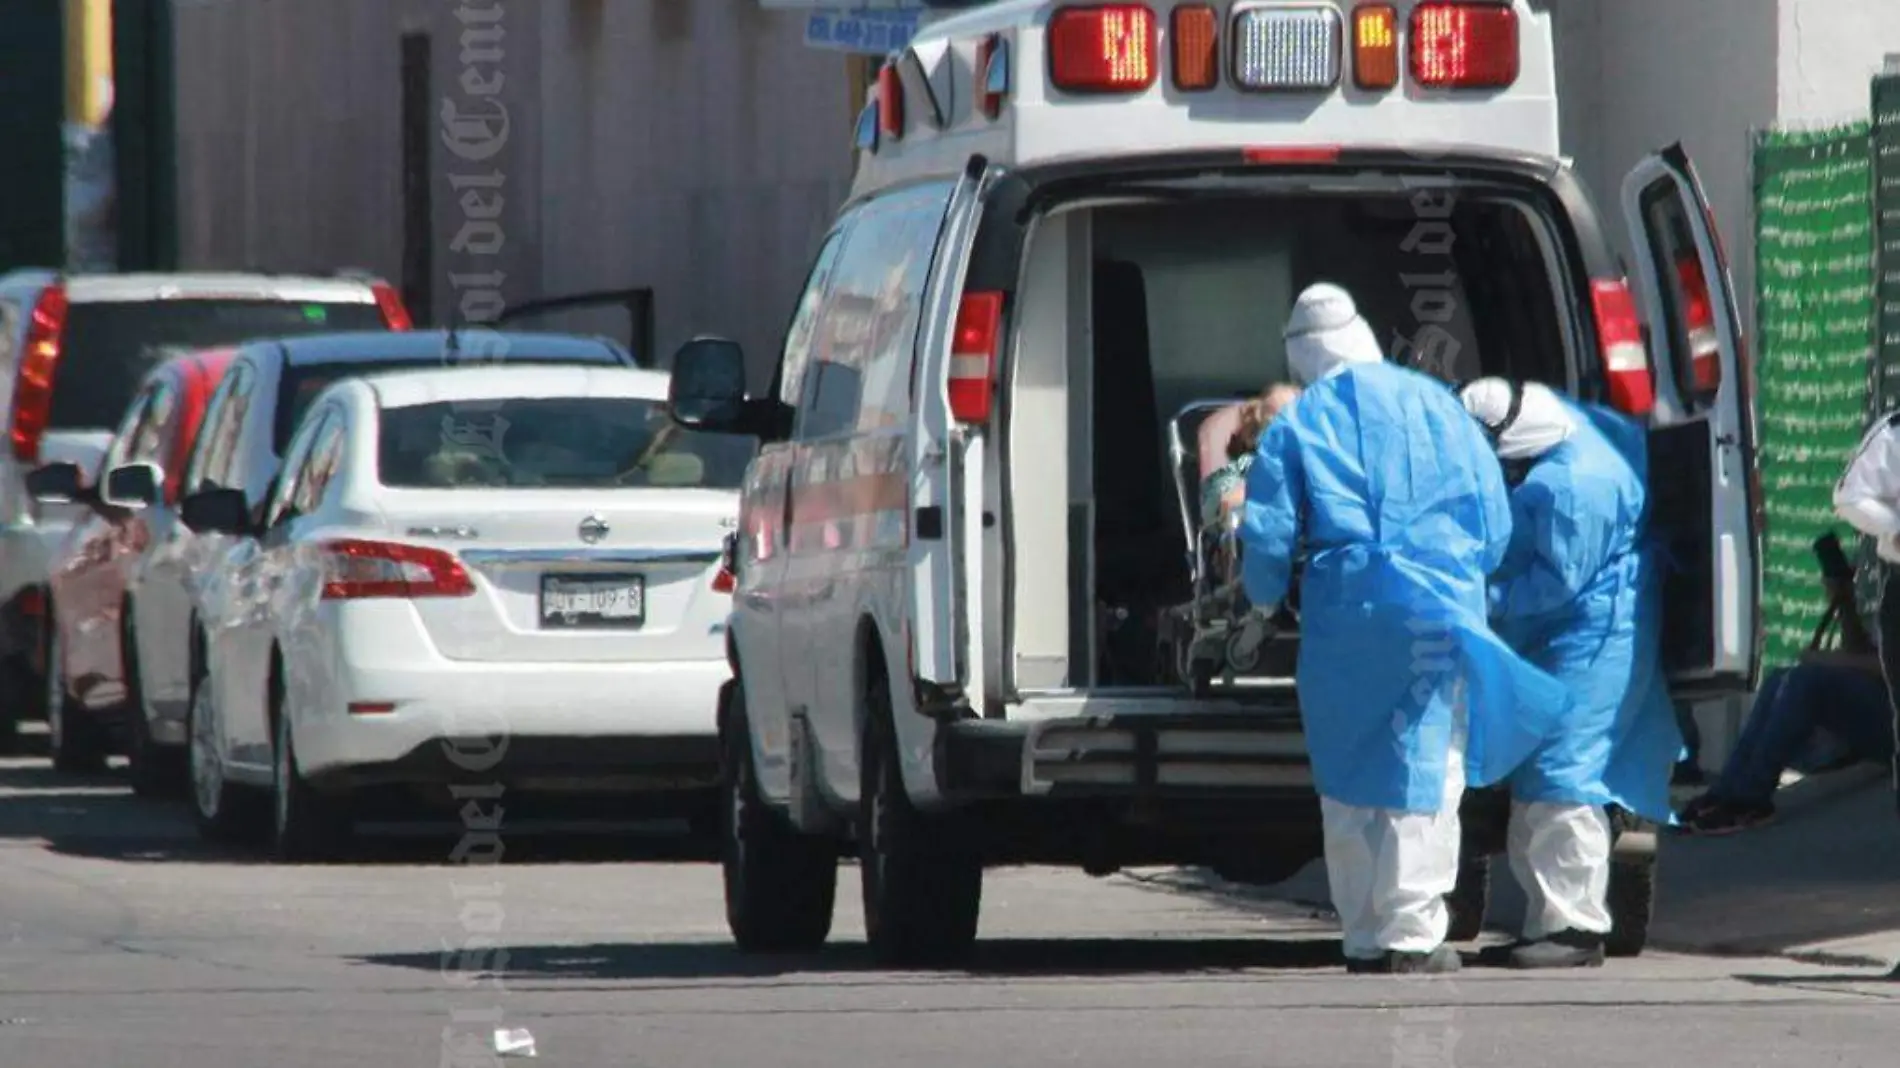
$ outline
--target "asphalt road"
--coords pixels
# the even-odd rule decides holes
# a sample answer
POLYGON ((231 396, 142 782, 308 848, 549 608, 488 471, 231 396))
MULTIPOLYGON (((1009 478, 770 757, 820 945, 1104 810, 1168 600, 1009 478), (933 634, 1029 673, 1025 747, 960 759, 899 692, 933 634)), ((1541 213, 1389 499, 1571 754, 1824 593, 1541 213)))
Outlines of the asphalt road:
POLYGON ((593 843, 504 837, 501 867, 450 863, 451 838, 389 843, 371 864, 284 868, 200 847, 182 809, 134 801, 117 773, 86 781, 53 775, 41 758, 0 760, 0 1066, 7 1068, 339 1068, 494 1064, 494 1029, 528 1028, 542 1064, 565 1066, 864 1066, 959 1068, 974 1064, 1272 1068, 1384 1065, 1442 1068, 1639 1065, 1890 1065, 1900 1022, 1900 985, 1871 972, 1777 961, 1653 955, 1589 972, 1535 978, 1480 966, 1441 980, 1345 977, 1327 924, 1285 904, 1224 902, 1130 879, 1030 870, 991 874, 979 961, 968 971, 939 975, 873 971, 862 952, 854 868, 844 872, 835 948, 814 958, 758 962, 727 948, 717 868, 623 836, 593 843), (475 981, 463 968, 494 967, 498 981, 475 981))

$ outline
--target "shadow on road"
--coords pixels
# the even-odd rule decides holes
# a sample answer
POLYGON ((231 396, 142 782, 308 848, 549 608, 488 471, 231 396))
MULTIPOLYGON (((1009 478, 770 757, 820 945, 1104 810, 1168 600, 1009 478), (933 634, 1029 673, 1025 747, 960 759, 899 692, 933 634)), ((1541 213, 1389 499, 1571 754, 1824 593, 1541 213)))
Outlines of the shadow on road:
MULTIPOLYGON (((1342 965, 1338 939, 1258 939, 1001 939, 981 941, 970 961, 954 969, 937 969, 935 974, 1068 977, 1334 968, 1342 965)), ((504 981, 762 978, 786 975, 881 971, 862 943, 846 943, 809 955, 755 956, 741 954, 730 945, 701 942, 513 946, 494 951, 496 977, 504 981)), ((354 959, 358 963, 437 972, 446 966, 441 952, 374 955, 354 959)))
MULTIPOLYGON (((144 863, 265 863, 263 827, 253 844, 222 845, 206 841, 196 831, 188 801, 140 799, 131 792, 122 765, 101 773, 81 775, 59 772, 42 763, 20 763, 12 759, 0 764, 0 841, 39 842, 50 852, 73 857, 144 863)), ((654 834, 651 829, 622 830, 609 822, 577 834, 570 828, 545 832, 532 822, 511 822, 504 811, 502 864, 666 862, 701 863, 717 860, 716 847, 707 840, 683 834, 654 834)), ((346 863, 369 865, 444 865, 465 863, 455 852, 461 829, 451 821, 418 828, 394 828, 376 823, 365 824, 346 863)))
POLYGON ((1659 899, 1651 938, 1657 946, 1718 955, 1777 955, 1825 942, 1900 930, 1900 850, 1893 847, 1900 830, 1894 814, 1894 798, 1885 774, 1842 771, 1834 792, 1803 804, 1786 804, 1777 822, 1746 833, 1713 839, 1672 837, 1663 841, 1659 866, 1659 899))
POLYGON ((1791 989, 1841 987, 1856 987, 1864 984, 1885 983, 1893 984, 1890 997, 1900 1000, 1900 965, 1890 971, 1873 969, 1860 973, 1835 973, 1816 975, 1784 975, 1738 974, 1732 977, 1737 981, 1756 986, 1780 989, 1791 989))

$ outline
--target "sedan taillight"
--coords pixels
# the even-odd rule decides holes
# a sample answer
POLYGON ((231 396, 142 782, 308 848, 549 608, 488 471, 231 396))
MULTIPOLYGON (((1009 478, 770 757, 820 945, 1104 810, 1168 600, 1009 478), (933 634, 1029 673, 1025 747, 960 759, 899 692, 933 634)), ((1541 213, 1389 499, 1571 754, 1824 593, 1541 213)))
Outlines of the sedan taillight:
POLYGON ((466 597, 475 593, 474 583, 458 559, 444 550, 406 544, 347 539, 324 542, 322 547, 327 555, 323 599, 332 600, 380 598, 466 597))

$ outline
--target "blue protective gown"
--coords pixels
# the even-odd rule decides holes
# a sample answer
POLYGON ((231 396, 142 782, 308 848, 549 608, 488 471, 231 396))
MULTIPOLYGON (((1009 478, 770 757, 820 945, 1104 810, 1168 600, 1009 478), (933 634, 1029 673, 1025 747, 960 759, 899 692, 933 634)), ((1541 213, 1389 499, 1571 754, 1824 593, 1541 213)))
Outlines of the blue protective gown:
POLYGON ((1295 546, 1303 534, 1309 551, 1302 584, 1298 688, 1313 775, 1320 795, 1347 805, 1435 814, 1441 807, 1458 681, 1465 683, 1467 783, 1481 787, 1499 782, 1547 738, 1570 704, 1559 682, 1529 665, 1491 632, 1486 619, 1486 578, 1503 559, 1511 534, 1508 491, 1491 445, 1451 391, 1430 377, 1388 363, 1350 364, 1313 384, 1264 433, 1248 477, 1241 529, 1244 591, 1257 606, 1277 604, 1286 596, 1295 546))
POLYGON ((1681 742, 1659 665, 1660 586, 1646 538, 1646 448, 1641 428, 1610 411, 1566 403, 1578 422, 1575 434, 1538 460, 1523 483, 1512 491, 1513 535, 1505 560, 1493 577, 1494 627, 1525 658, 1564 682, 1575 700, 1558 733, 1509 778, 1513 796, 1520 801, 1596 805, 1617 804, 1652 819, 1669 820, 1668 781, 1681 742))

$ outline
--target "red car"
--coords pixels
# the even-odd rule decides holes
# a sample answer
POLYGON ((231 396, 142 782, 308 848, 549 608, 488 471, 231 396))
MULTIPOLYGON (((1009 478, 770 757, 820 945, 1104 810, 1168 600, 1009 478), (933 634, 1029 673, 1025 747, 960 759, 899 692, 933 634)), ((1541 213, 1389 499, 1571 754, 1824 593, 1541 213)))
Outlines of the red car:
POLYGON ((70 498, 88 506, 87 514, 77 523, 50 575, 53 613, 49 647, 48 721, 55 764, 67 771, 98 770, 113 751, 130 756, 135 787, 143 794, 163 793, 175 779, 166 756, 181 750, 153 747, 128 647, 133 630, 127 592, 150 547, 164 540, 176 523, 181 477, 207 405, 236 350, 227 348, 198 351, 174 357, 150 372, 141 384, 96 472, 87 478, 72 464, 42 466, 29 478, 33 494, 46 499, 70 498), (88 484, 102 473, 140 462, 155 465, 163 474, 162 504, 135 510, 106 504, 104 487, 88 484))

